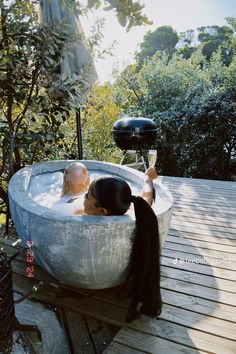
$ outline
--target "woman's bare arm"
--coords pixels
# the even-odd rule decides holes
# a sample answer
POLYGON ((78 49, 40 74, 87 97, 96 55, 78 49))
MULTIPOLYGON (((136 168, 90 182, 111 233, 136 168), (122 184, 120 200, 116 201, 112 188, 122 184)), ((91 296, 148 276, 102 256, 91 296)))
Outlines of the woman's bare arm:
POLYGON ((155 168, 153 167, 149 167, 146 171, 145 173, 147 177, 144 183, 143 189, 141 191, 140 196, 141 196, 146 200, 148 204, 152 205, 153 199, 154 199, 153 190, 153 183, 152 181, 157 178, 157 173, 155 168))

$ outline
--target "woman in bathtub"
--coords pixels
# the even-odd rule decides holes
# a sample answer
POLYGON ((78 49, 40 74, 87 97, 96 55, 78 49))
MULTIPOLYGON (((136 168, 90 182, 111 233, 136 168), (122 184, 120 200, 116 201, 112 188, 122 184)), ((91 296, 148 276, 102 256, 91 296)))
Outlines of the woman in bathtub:
MULTIPOLYGON (((84 205, 84 212, 88 215, 101 215, 108 216, 125 214, 133 204, 135 214, 136 226, 130 261, 130 271, 126 282, 128 293, 131 297, 131 305, 127 320, 129 322, 138 317, 139 313, 143 313, 150 316, 160 315, 162 306, 160 287, 160 242, 157 218, 151 206, 153 195, 153 189, 151 180, 148 176, 142 192, 142 196, 134 196, 127 182, 118 177, 105 176, 94 179, 91 183, 85 196, 84 205)), ((149 172, 154 178, 154 172, 152 168, 149 172)))
POLYGON ((107 176, 95 178, 89 186, 89 175, 86 168, 82 163, 74 162, 67 166, 64 173, 63 184, 61 199, 65 199, 69 203, 74 204, 79 199, 84 198, 83 206, 76 210, 75 215, 98 215, 103 216, 124 215, 132 206, 135 212, 136 226, 130 262, 129 272, 126 283, 126 288, 131 298, 131 303, 130 310, 127 316, 127 321, 131 321, 136 318, 141 313, 151 316, 160 315, 162 305, 160 289, 160 243, 157 218, 151 206, 153 199, 153 185, 152 180, 157 177, 155 168, 149 168, 146 172, 146 179, 142 190, 140 196, 134 196, 127 182, 121 178, 117 177, 107 176))
MULTIPOLYGON (((88 216, 89 211, 84 209, 84 199, 89 187, 90 179, 89 173, 87 169, 84 164, 77 162, 72 162, 65 168, 63 178, 63 183, 61 195, 61 199, 56 202, 52 205, 52 209, 70 214, 74 214, 79 215, 87 214, 88 216), (72 203, 71 208, 65 203, 72 203)), ((147 177, 140 195, 151 205, 153 200, 153 189, 152 180, 158 177, 155 168, 151 167, 145 173, 147 177)), ((96 215, 106 215, 107 211, 102 208, 97 208, 96 215)))

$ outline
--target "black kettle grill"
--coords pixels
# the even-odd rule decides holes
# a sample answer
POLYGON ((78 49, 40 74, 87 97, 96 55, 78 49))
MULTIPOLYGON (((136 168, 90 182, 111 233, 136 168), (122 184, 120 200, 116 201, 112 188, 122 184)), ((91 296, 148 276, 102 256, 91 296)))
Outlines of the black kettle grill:
POLYGON ((141 117, 127 117, 118 120, 114 123, 112 131, 114 140, 117 146, 121 149, 126 151, 129 150, 136 150, 140 151, 150 149, 156 138, 157 134, 157 128, 153 120, 147 118, 141 117))

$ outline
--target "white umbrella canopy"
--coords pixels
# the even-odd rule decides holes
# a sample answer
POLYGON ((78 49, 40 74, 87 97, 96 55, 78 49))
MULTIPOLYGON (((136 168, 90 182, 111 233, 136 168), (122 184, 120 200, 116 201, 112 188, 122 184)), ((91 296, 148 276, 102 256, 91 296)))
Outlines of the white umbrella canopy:
MULTIPOLYGON (((94 82, 98 79, 97 73, 93 61, 88 44, 85 37, 82 27, 73 4, 73 0, 40 0, 40 19, 41 23, 46 25, 61 24, 65 26, 73 34, 71 43, 66 43, 65 46, 60 67, 61 74, 64 79, 68 78, 76 83, 78 81, 83 77, 83 86, 80 86, 80 104, 86 100, 86 96, 94 82)), ((76 115, 79 160, 83 158, 82 139, 81 124, 80 109, 78 109, 76 115)))
POLYGON ((40 0, 40 17, 41 23, 46 25, 61 24, 66 26, 73 35, 73 39, 71 43, 66 43, 61 64, 61 73, 65 79, 65 77, 77 79, 78 77, 85 74, 84 78, 86 83, 82 95, 85 99, 86 95, 94 82, 98 79, 97 73, 93 61, 87 41, 86 41, 82 26, 73 5, 73 0, 40 0))

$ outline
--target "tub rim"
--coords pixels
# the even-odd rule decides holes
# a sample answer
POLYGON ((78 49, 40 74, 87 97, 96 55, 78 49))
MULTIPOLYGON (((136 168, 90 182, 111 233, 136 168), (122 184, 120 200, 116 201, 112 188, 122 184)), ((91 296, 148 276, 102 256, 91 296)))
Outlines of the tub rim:
MULTIPOLYGON (((8 193, 9 197, 13 200, 16 205, 25 211, 32 215, 40 216, 41 218, 54 220, 64 222, 90 224, 106 224, 107 222, 112 223, 125 223, 129 222, 132 223, 136 220, 127 214, 119 216, 107 216, 85 215, 66 215, 41 205, 31 198, 27 190, 29 186, 31 178, 39 174, 61 171, 63 171, 68 164, 72 162, 79 162, 84 163, 87 168, 93 170, 104 170, 104 167, 108 167, 108 171, 124 179, 127 179, 136 183, 141 187, 145 181, 146 177, 144 173, 126 166, 113 163, 93 160, 75 160, 51 160, 33 164, 25 167, 16 172, 11 178, 9 182, 8 193), (53 168, 46 171, 42 171, 45 165, 53 168), (132 176, 132 178, 122 176, 121 171, 129 176, 132 176)), ((169 205, 160 213, 155 213, 158 217, 170 210, 173 204, 173 198, 167 188, 161 190, 165 194, 169 201, 169 205)), ((155 189, 160 188, 160 183, 154 180, 153 184, 155 189)))

